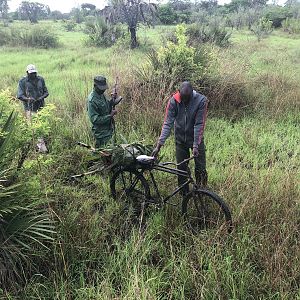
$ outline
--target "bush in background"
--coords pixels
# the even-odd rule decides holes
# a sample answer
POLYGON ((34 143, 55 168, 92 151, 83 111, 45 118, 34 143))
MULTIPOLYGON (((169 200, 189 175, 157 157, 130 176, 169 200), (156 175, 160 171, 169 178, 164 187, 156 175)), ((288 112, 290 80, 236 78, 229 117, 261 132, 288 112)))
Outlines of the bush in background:
POLYGON ((165 5, 160 5, 158 9, 158 17, 162 24, 168 25, 173 24, 175 24, 177 20, 177 15, 173 8, 172 8, 170 4, 163 4, 165 5))
POLYGON ((0 46, 2 46, 10 44, 11 40, 11 34, 9 29, 7 28, 1 28, 0 26, 0 46))
MULTIPOLYGON (((196 47, 202 44, 207 43, 214 44, 220 47, 229 47, 230 43, 231 32, 228 31, 223 24, 214 21, 214 22, 202 24, 203 23, 195 23, 188 26, 186 31, 187 39, 187 44, 191 46, 195 46, 196 47)), ((177 43, 176 35, 174 31, 170 31, 165 34, 164 39, 165 39, 174 43, 177 43)))
POLYGON ((13 27, 5 28, 0 30, 0 45, 11 46, 20 46, 49 49, 50 48, 55 48, 59 46, 59 42, 58 37, 53 31, 50 27, 43 26, 39 25, 33 25, 29 26, 21 27, 13 27))
POLYGON ((76 26, 77 24, 72 20, 64 20, 63 23, 63 27, 66 31, 71 32, 71 31, 75 31, 76 26))
POLYGON ((290 34, 299 34, 300 32, 300 19, 288 18, 282 22, 282 27, 284 31, 289 33, 290 34))
POLYGON ((87 44, 91 46, 102 47, 109 47, 116 43, 118 39, 124 36, 125 34, 124 30, 121 25, 117 24, 118 25, 113 25, 107 24, 102 18, 98 18, 94 21, 88 22, 85 23, 85 31, 88 35, 88 37, 87 44))
POLYGON ((272 21, 269 20, 265 18, 261 18, 254 26, 252 26, 251 30, 256 37, 257 37, 258 41, 262 41, 260 40, 267 37, 272 33, 273 30, 272 25, 272 21))
POLYGON ((218 46, 223 47, 227 47, 231 44, 230 43, 231 32, 227 31, 225 28, 225 26, 221 26, 221 25, 217 23, 213 24, 204 24, 196 23, 190 25, 187 30, 187 34, 189 38, 189 44, 193 44, 212 43, 218 46))
POLYGON ((293 13, 292 12, 288 7, 276 6, 271 6, 267 8, 267 11, 265 15, 265 18, 271 21, 274 28, 278 28, 282 27, 282 22, 286 19, 290 17, 292 17, 293 13))

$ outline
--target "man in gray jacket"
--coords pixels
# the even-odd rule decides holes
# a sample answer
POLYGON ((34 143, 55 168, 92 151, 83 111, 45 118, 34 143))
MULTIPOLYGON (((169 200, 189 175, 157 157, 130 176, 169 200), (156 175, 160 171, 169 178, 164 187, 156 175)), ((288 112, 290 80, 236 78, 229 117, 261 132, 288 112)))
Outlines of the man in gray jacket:
MULTIPOLYGON (((207 106, 208 102, 206 97, 194 91, 192 85, 188 82, 183 82, 181 85, 180 90, 172 96, 167 105, 165 117, 160 137, 152 155, 157 156, 161 148, 170 134, 174 125, 175 128, 176 154, 177 164, 190 157, 190 149, 195 159, 195 175, 197 183, 204 186, 207 184, 207 175, 206 166, 205 147, 203 135, 204 131, 207 113, 207 106)), ((185 182, 186 178, 178 176, 179 185, 181 185, 185 182)), ((178 168, 182 170, 187 170, 187 164, 183 164, 178 168)), ((185 192, 183 193, 188 193, 188 188, 185 192)))

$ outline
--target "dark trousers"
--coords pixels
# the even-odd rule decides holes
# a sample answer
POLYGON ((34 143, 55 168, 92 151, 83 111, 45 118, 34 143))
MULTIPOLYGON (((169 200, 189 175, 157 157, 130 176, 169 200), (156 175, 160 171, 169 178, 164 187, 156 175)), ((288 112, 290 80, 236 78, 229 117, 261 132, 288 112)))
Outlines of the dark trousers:
MULTIPOLYGON (((194 159, 195 163, 195 175, 196 181, 198 185, 206 186, 207 184, 207 179, 206 162, 205 145, 204 140, 203 138, 198 148, 199 150, 199 156, 194 159)), ((176 144, 176 157, 177 163, 181 163, 184 160, 190 157, 190 151, 192 151, 192 147, 189 147, 183 144, 176 144)), ((182 176, 178 176, 178 185, 180 186, 188 179, 182 176)), ((187 170, 188 165, 187 163, 179 166, 178 169, 185 171, 187 170)), ((188 185, 183 191, 184 194, 188 192, 188 185)))

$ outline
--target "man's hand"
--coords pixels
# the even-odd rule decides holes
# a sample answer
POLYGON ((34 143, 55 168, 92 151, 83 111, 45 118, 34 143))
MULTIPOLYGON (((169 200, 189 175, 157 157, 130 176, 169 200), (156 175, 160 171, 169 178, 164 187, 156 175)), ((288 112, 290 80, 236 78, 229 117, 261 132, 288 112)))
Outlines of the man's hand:
POLYGON ((162 145, 158 143, 154 150, 153 151, 151 156, 153 157, 157 157, 159 153, 162 146, 162 145))
POLYGON ((117 97, 112 99, 114 107, 115 106, 117 105, 123 100, 121 96, 119 96, 117 97))
POLYGON ((113 117, 117 114, 117 110, 112 110, 111 115, 111 117, 113 117))
POLYGON ((24 101, 30 103, 35 102, 35 99, 32 97, 28 97, 24 99, 24 101))
POLYGON ((199 151, 198 147, 193 147, 193 152, 192 152, 194 157, 198 157, 199 155, 199 151))

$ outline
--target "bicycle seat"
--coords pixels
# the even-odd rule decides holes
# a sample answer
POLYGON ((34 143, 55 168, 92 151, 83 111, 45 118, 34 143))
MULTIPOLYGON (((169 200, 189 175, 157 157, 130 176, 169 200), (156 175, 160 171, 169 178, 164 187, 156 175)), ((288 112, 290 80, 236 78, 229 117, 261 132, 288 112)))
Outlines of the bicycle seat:
POLYGON ((144 155, 140 155, 136 157, 136 160, 141 164, 147 165, 151 164, 155 161, 155 157, 144 155))

